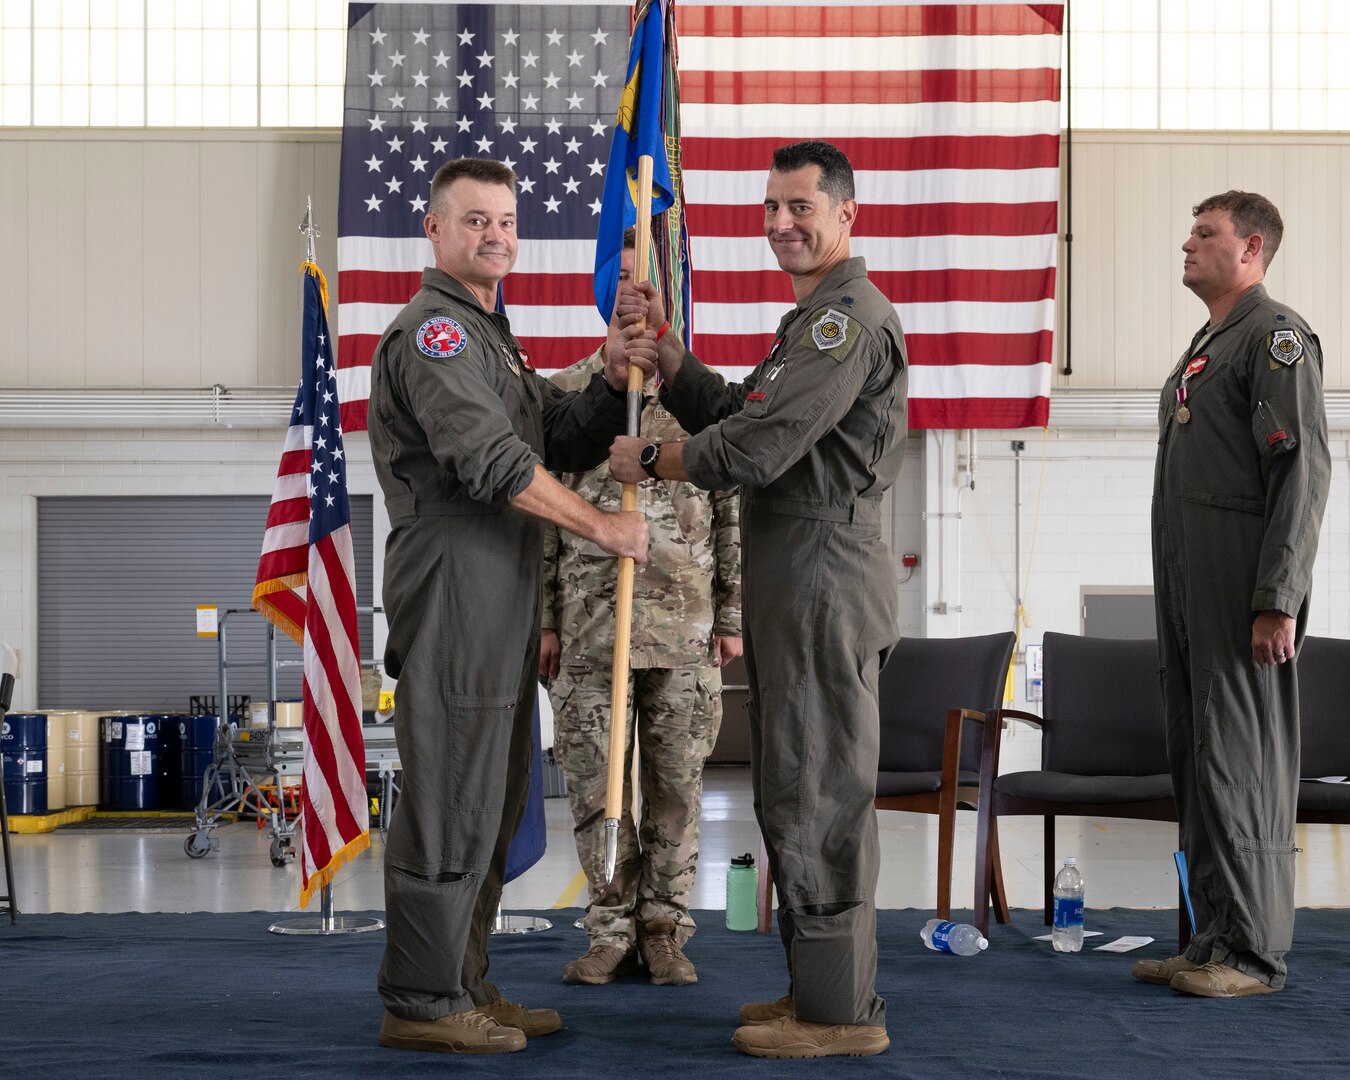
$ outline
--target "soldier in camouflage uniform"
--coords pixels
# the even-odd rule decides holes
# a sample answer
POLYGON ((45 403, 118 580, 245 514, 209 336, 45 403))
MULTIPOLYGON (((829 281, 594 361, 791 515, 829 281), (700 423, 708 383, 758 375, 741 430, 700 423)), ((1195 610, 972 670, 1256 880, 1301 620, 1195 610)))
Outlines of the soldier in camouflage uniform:
MULTIPOLYGON (((705 491, 686 483, 641 484, 638 501, 652 531, 648 562, 635 573, 630 665, 628 747, 616 869, 611 883, 604 880, 605 821, 617 561, 593 543, 554 526, 546 529, 542 597, 541 674, 554 679, 555 753, 567 777, 579 859, 588 879, 590 897, 585 921, 591 948, 563 971, 568 984, 603 984, 635 968, 635 949, 640 951, 653 984, 676 985, 697 982, 696 971, 681 949, 696 930, 688 905, 696 871, 703 766, 714 745, 721 721, 720 666, 740 654, 738 496, 729 492, 705 491), (643 817, 637 828, 631 814, 631 754, 635 701, 643 817)), ((619 508, 622 489, 604 466, 561 476, 564 484, 600 510, 619 508)), ((640 429, 645 438, 667 440, 687 437, 668 411, 652 402, 642 413, 640 429)), ((552 377, 565 390, 584 387, 604 364, 602 349, 552 377)), ((621 278, 631 271, 632 248, 624 248, 621 278)))

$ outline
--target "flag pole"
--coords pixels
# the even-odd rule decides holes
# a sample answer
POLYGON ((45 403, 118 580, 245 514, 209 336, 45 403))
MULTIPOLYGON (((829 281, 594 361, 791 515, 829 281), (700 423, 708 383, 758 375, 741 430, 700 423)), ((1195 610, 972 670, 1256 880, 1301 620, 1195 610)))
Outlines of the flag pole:
MULTIPOLYGON (((334 915, 332 876, 320 886, 320 899, 321 913, 319 919, 303 918, 278 920, 268 927, 270 933, 291 936, 333 936, 367 932, 384 928, 384 921, 377 918, 334 915)), ((320 234, 314 220, 311 195, 307 195, 305 214, 297 229, 304 234, 306 247, 306 263, 317 272, 315 241, 320 234)), ((306 738, 303 744, 303 757, 307 759, 312 751, 306 738)), ((278 775, 278 798, 284 813, 284 801, 281 797, 280 780, 278 775)), ((302 811, 301 828, 314 827, 304 821, 302 811)), ((269 711, 274 713, 275 703, 269 701, 269 711)), ((322 303, 327 306, 326 289, 322 303)))
MULTIPOLYGON (((622 810, 624 763, 626 758, 630 645, 635 564, 631 557, 620 557, 615 604, 615 642, 611 683, 612 689, 605 827, 605 882, 612 882, 616 866, 619 826, 622 810)), ((639 283, 649 280, 653 159, 650 154, 638 158, 638 176, 633 280, 639 283)), ((627 435, 637 436, 640 430, 643 372, 636 364, 630 364, 628 375, 627 406, 627 435)), ((635 483, 623 483, 620 509, 634 512, 637 508, 637 488, 635 483)))

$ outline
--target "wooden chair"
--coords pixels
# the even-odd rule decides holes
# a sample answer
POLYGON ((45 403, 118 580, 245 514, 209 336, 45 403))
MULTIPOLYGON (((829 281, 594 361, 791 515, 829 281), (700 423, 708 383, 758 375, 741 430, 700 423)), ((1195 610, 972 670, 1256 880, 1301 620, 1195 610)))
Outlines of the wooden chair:
MULTIPOLYGON (((1016 637, 1012 632, 974 637, 901 640, 879 677, 880 747, 875 808, 938 815, 938 872, 936 910, 938 918, 950 918, 952 862, 957 809, 975 810, 979 800, 980 726, 1001 701, 1016 637)), ((772 920, 772 894, 768 863, 761 858, 760 930, 768 931, 772 920)), ((1006 920, 1007 906, 996 844, 991 851, 993 881, 988 886, 1006 920)))
MULTIPOLYGON (((1001 708, 985 727, 981 757, 976 862, 976 925, 987 934, 998 847, 997 822, 1002 815, 1041 815, 1044 822, 1044 900, 1046 925, 1052 922, 1056 816, 1083 816, 1172 821, 1178 820, 1167 754, 1156 641, 1152 640, 1121 640, 1048 633, 1044 637, 1044 712, 1042 716, 1001 708), (998 776, 1002 726, 1009 719, 1019 719, 1042 729, 1041 768, 998 776)), ((1179 904, 1179 934, 1184 946, 1191 936, 1184 903, 1179 904)))
MULTIPOLYGON (((1297 658, 1297 670, 1300 711, 1302 777, 1350 775, 1350 727, 1345 719, 1350 696, 1350 641, 1309 636, 1304 639, 1297 658)), ((1350 784, 1328 784, 1304 779, 1299 784, 1296 820, 1300 823, 1329 824, 1350 824, 1350 784)))

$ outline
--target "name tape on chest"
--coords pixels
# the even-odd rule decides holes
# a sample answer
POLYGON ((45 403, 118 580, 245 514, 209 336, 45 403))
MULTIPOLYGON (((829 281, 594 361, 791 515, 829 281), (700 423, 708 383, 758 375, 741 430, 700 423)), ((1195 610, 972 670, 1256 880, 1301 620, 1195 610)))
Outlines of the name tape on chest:
POLYGON ((857 339, 858 329, 856 321, 833 308, 828 308, 811 326, 811 339, 816 348, 831 355, 835 359, 842 362, 848 354, 852 344, 857 339))
MULTIPOLYGON (((1304 346, 1296 330, 1290 329, 1280 329, 1272 332, 1269 338, 1269 350, 1272 358, 1281 365, 1289 366, 1299 362, 1304 352, 1304 346)), ((1276 370, 1276 364, 1271 364, 1271 370, 1276 370)))
POLYGON ((446 316, 433 316, 425 321, 416 332, 415 339, 417 347, 424 355, 439 359, 456 356, 464 350, 468 343, 468 335, 460 323, 446 316))

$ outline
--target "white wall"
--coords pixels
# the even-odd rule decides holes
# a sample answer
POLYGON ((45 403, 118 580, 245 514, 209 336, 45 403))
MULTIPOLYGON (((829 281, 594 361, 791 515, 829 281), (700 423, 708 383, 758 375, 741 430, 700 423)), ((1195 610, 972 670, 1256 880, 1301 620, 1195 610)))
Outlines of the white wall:
MULTIPOLYGON (((1140 431, 1080 431, 1047 429, 1043 432, 978 432, 975 488, 961 493, 959 581, 946 581, 946 600, 962 610, 946 618, 923 609, 937 594, 917 577, 902 587, 905 634, 946 636, 991 633, 1015 628, 1016 470, 1013 438, 1025 439, 1021 470, 1022 524, 1022 596, 1028 620, 1020 645, 1040 643, 1046 630, 1081 634, 1081 590, 1083 586, 1152 587, 1149 520, 1156 436, 1140 431)), ((1333 434, 1331 497, 1322 529, 1310 601, 1309 633, 1350 638, 1350 440, 1340 431, 1333 434)), ((892 507, 893 535, 914 536, 926 509, 918 493, 901 477, 892 507)), ((919 448, 911 437, 906 473, 936 456, 937 434, 930 434, 919 448)), ((1018 707, 1026 708, 1023 672, 1019 663, 1017 682, 1018 707)), ((943 478, 951 492, 963 477, 954 470, 943 478)))
POLYGON ((336 293, 336 235, 339 141, 337 132, 232 130, 218 131, 107 129, 73 130, 0 129, 0 388, 294 386, 301 292, 295 278, 306 248, 297 227, 312 194, 321 231, 315 252, 336 293))
MULTIPOLYGON (((1350 140, 1343 134, 1294 133, 1075 132, 1073 140, 1072 197, 1072 304, 1064 304, 1066 245, 1060 244, 1058 347, 1062 358, 1067 337, 1062 333, 1066 314, 1072 312, 1073 377, 1056 374, 1054 387, 1158 387, 1205 315, 1202 305, 1181 285, 1182 245, 1192 224, 1191 207, 1209 195, 1234 188, 1264 193, 1280 208, 1287 232, 1266 279, 1272 295, 1296 308, 1320 336, 1326 359, 1325 379, 1328 389, 1350 387, 1350 360, 1345 353, 1349 314, 1343 300, 1350 286, 1350 218, 1344 210, 1342 193, 1350 176, 1350 140)), ((1061 201, 1061 235, 1070 227, 1061 201)))

